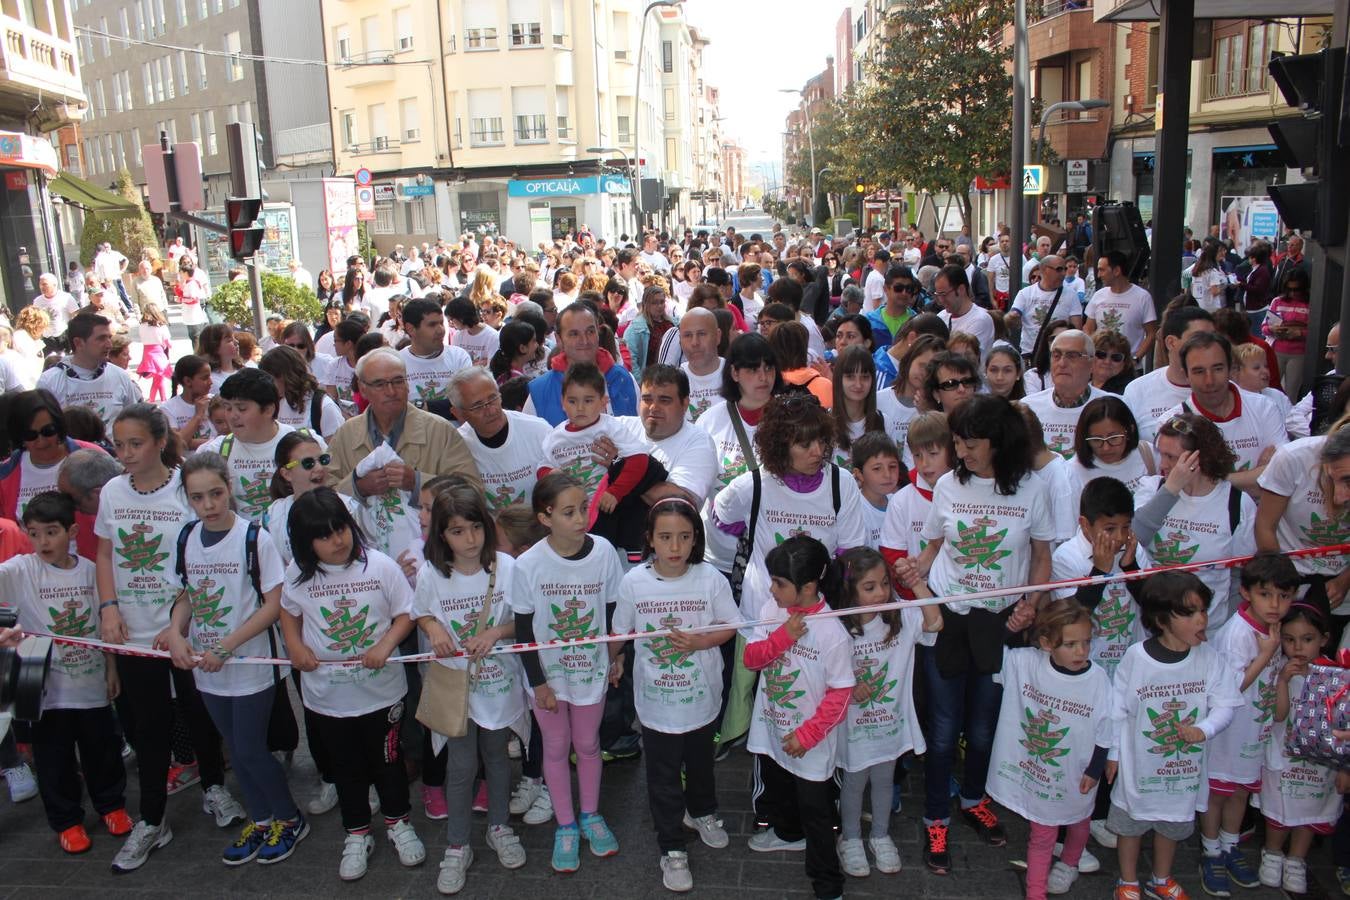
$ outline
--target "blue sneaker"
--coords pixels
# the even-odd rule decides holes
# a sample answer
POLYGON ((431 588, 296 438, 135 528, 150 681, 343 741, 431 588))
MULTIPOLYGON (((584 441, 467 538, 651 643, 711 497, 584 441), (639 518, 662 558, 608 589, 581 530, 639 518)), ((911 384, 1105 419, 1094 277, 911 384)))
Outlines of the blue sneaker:
POLYGON ((584 839, 590 843, 590 848, 593 855, 599 857, 607 857, 617 854, 619 850, 618 842, 602 816, 595 814, 582 814, 580 818, 581 833, 584 839))
POLYGON ((249 822, 244 825, 240 835, 222 854, 222 860, 226 865, 233 866, 242 865, 253 861, 259 854, 266 840, 269 826, 260 825, 253 822, 249 822))
POLYGON ((1260 884, 1259 875, 1251 869, 1245 858, 1237 847, 1234 847, 1222 856, 1223 862, 1231 883, 1243 888, 1254 888, 1260 884))
POLYGON ((1225 863, 1225 856, 1201 856, 1199 867, 1203 890, 1212 897, 1226 898, 1231 897, 1231 889, 1229 876, 1225 863))
POLYGON ((296 845, 308 835, 310 829, 306 820, 302 815, 297 814, 296 819, 286 822, 275 820, 268 830, 265 843, 258 855, 258 863, 264 865, 276 863, 286 859, 293 853, 296 845))
POLYGON ((576 872, 579 868, 580 833, 576 825, 560 826, 556 829, 551 863, 553 870, 560 873, 567 873, 576 872))

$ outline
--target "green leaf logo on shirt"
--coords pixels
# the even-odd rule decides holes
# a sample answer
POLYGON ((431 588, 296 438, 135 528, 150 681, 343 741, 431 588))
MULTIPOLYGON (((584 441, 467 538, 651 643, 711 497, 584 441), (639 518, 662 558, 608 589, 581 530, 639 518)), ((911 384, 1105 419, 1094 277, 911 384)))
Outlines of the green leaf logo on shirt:
POLYGON ((1095 622, 1094 636, 1109 642, 1118 642, 1129 639, 1135 618, 1135 613, 1127 597, 1111 591, 1097 607, 1093 614, 1095 622))
POLYGON ((449 621, 457 642, 462 646, 463 642, 477 634, 481 631, 493 627, 494 621, 490 614, 480 630, 477 624, 480 610, 475 610, 467 614, 463 622, 449 621))
POLYGON ((579 611, 586 608, 586 604, 574 596, 561 607, 551 604, 550 606, 554 622, 548 626, 558 640, 572 640, 595 636, 598 632, 598 628, 593 628, 595 614, 594 610, 589 610, 582 616, 579 611))
POLYGON ((1165 537, 1161 534, 1155 534, 1152 544, 1151 555, 1159 566, 1179 565, 1189 563, 1198 551, 1200 545, 1183 546, 1183 542, 1187 539, 1188 535, 1179 531, 1174 531, 1165 537))
POLYGON ((224 624, 225 618, 232 610, 231 606, 220 607, 223 601, 225 589, 223 585, 213 593, 209 590, 216 584, 210 578, 201 580, 196 589, 189 587, 187 591, 190 604, 192 618, 204 628, 219 628, 224 624))
POLYGON ((1107 309, 1100 312, 1098 319, 1098 328, 1103 331, 1107 331, 1122 332, 1123 324, 1123 315, 1119 310, 1111 309, 1107 309))
POLYGON ((1003 539, 1008 535, 1006 528, 990 535, 989 528, 997 524, 995 520, 989 518, 975 519, 969 526, 958 520, 957 525, 958 540, 954 542, 954 546, 959 553, 955 561, 967 569, 982 568, 992 571, 1001 571, 999 561, 1012 555, 1012 551, 999 549, 1003 539))
POLYGON ((1076 452, 1070 436, 1062 433, 1055 436, 1054 441, 1047 448, 1067 460, 1072 459, 1076 452))
POLYGON ((92 608, 87 604, 81 604, 75 603, 58 610, 49 606, 50 628, 52 634, 67 637, 82 637, 93 634, 95 630, 92 620, 92 608))
POLYGON ((161 572, 165 568, 160 564, 170 556, 167 552, 158 552, 164 535, 156 534, 151 538, 146 537, 154 531, 149 525, 142 523, 132 526, 130 531, 118 528, 118 536, 121 543, 117 549, 118 554, 126 561, 119 563, 119 567, 130 571, 161 572))
POLYGON ((1313 511, 1310 517, 1310 524, 1306 527, 1299 527, 1306 543, 1315 546, 1331 546, 1345 542, 1350 531, 1350 516, 1343 515, 1335 519, 1329 518, 1323 518, 1313 511))
POLYGON ((1257 696, 1254 704, 1256 716, 1254 721, 1259 724, 1270 724, 1273 720, 1273 714, 1275 710, 1276 698, 1276 682, 1262 680, 1258 677, 1257 684, 1257 696))
MULTIPOLYGON (((330 610, 321 606, 320 611, 327 626, 320 631, 332 641, 327 645, 327 649, 350 655, 364 650, 374 645, 373 634, 375 630, 375 624, 367 624, 370 608, 368 603, 353 615, 350 608, 343 606, 330 610)), ((346 600, 345 596, 339 599, 339 604, 346 600)))
POLYGON ((1151 754, 1160 755, 1165 758, 1173 756, 1178 757, 1200 751, 1200 745, 1190 743, 1181 737, 1179 729, 1184 726, 1193 726, 1198 720, 1198 708, 1192 708, 1185 718, 1179 718, 1178 713, 1187 705, 1176 698, 1164 704, 1162 711, 1146 708, 1153 730, 1144 732, 1144 736, 1156 744, 1147 751, 1151 754))
POLYGON ((727 487, 736 477, 748 470, 743 456, 738 453, 733 456, 722 456, 720 470, 717 480, 722 488, 727 487))
POLYGON ((898 683, 898 679, 886 680, 889 673, 889 663, 884 663, 877 669, 873 660, 865 660, 855 672, 855 678, 858 684, 866 685, 870 691, 867 699, 857 704, 861 707, 882 706, 895 702, 891 693, 898 683))
POLYGON ((270 505, 272 499, 270 491, 271 476, 260 474, 254 480, 240 474, 240 491, 239 498, 245 508, 245 512, 254 514, 262 512, 270 505))
POLYGON ((518 502, 523 502, 525 496, 524 491, 513 492, 510 484, 500 484, 494 493, 486 494, 490 509, 494 512, 512 505, 518 502))
POLYGON ((1070 754, 1070 748, 1059 746, 1070 730, 1067 726, 1057 730, 1051 726, 1059 723, 1059 719, 1050 709, 1042 709, 1034 715, 1030 707, 1024 707, 1024 719, 1021 724, 1024 736, 1019 742, 1031 757, 1048 766, 1061 767, 1056 760, 1070 754))
POLYGON ((606 470, 586 457, 580 455, 561 468, 562 472, 578 480, 582 485, 589 498, 606 474, 606 470))
MULTIPOLYGON (((662 669, 668 670, 693 668, 696 664, 690 659, 694 651, 680 651, 672 643, 670 637, 658 637, 643 642, 649 648, 653 658, 653 664, 662 669)), ((663 629, 677 627, 681 622, 678 618, 668 617, 661 624, 663 629)), ((644 630, 650 632, 659 630, 651 624, 647 624, 644 630)))
POLYGON ((799 536, 810 536, 810 532, 803 527, 799 527, 792 529, 785 535, 774 532, 775 546, 783 543, 788 539, 799 536))
POLYGON ((781 658, 778 662, 764 671, 761 680, 768 702, 785 709, 796 710, 795 701, 804 696, 805 691, 793 687, 800 674, 800 670, 783 671, 784 667, 781 658))
POLYGON ((416 385, 416 389, 419 400, 424 404, 431 401, 447 399, 447 395, 440 385, 433 381, 428 380, 416 385))
POLYGON ((690 403, 688 410, 689 414, 691 420, 697 420, 701 414, 711 407, 712 403, 711 398, 705 397, 694 403, 690 403))

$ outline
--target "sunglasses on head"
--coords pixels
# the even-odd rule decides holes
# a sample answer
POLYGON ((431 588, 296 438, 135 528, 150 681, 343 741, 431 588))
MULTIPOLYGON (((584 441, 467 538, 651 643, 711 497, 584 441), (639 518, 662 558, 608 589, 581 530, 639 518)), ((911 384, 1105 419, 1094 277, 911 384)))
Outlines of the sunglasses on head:
POLYGON ((331 463, 331 454, 324 453, 316 457, 305 457, 297 460, 293 460, 285 464, 285 469, 292 469, 299 467, 307 471, 313 470, 316 465, 327 466, 331 463))
POLYGON ((30 429, 23 433, 23 440, 27 442, 36 440, 40 437, 53 437, 59 434, 59 428, 53 423, 49 423, 36 430, 30 429))
POLYGON ((1100 360, 1109 360, 1114 363, 1122 363, 1125 359, 1125 354, 1118 352, 1110 352, 1103 350, 1096 350, 1095 357, 1100 360))

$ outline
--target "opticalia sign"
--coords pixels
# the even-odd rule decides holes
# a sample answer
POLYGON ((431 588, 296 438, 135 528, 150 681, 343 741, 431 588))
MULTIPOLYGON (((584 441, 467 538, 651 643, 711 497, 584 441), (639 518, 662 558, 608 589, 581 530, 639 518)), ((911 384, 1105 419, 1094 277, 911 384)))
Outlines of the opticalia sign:
POLYGON ((629 183, 627 178, 619 175, 607 174, 602 176, 570 177, 551 179, 534 179, 514 180, 508 181, 508 196, 536 198, 541 197, 558 197, 600 194, 629 194, 629 183))

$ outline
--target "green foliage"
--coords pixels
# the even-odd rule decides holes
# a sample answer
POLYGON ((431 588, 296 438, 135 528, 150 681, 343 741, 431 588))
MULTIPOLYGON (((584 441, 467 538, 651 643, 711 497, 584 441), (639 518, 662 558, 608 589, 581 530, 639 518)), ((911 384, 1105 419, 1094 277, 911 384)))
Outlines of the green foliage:
POLYGON ((149 214, 144 208, 141 195, 127 170, 120 170, 116 176, 112 190, 122 197, 135 203, 139 210, 139 214, 131 216, 92 212, 86 214, 80 241, 80 261, 86 265, 91 263, 100 245, 106 241, 127 257, 133 270, 140 259, 142 250, 147 247, 157 252, 159 242, 149 214))
MULTIPOLYGON (((322 305, 309 287, 299 285, 288 275, 281 275, 265 272, 262 276, 265 313, 276 312, 287 318, 309 323, 318 322, 322 316, 322 305)), ((224 321, 252 331, 253 319, 249 284, 247 280, 227 282, 218 287, 207 302, 208 307, 224 321)))
MULTIPOLYGON (((363 258, 368 260, 372 258, 374 254, 374 247, 370 232, 369 221, 363 220, 358 222, 357 226, 358 252, 363 258)), ((334 273, 335 280, 346 273, 334 273)))

